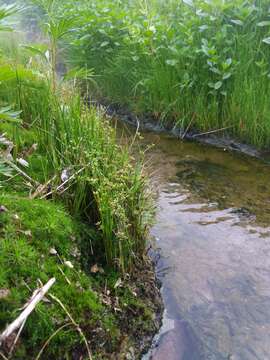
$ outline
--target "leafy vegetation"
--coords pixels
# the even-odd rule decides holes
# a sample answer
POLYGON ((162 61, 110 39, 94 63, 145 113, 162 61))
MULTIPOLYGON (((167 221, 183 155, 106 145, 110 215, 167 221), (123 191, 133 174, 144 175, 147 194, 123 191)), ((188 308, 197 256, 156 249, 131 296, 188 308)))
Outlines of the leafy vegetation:
MULTIPOLYGON (((19 341, 12 355, 12 359, 38 359, 39 352, 42 359, 71 359, 78 358, 89 359, 86 349, 75 326, 71 323, 66 311, 73 317, 82 330, 88 341, 93 359, 112 359, 121 348, 125 354, 131 346, 135 349, 137 354, 140 350, 135 348, 134 334, 139 334, 143 336, 156 330, 152 319, 154 308, 154 304, 145 300, 145 287, 136 287, 134 277, 132 283, 123 278, 120 285, 119 278, 119 273, 111 271, 101 272, 94 274, 90 272, 90 264, 83 264, 83 251, 85 251, 85 241, 89 241, 89 231, 86 226, 71 218, 62 205, 44 200, 32 200, 28 198, 6 193, 0 196, 1 209, 0 222, 0 232, 1 236, 0 249, 0 329, 2 329, 19 315, 22 307, 41 283, 46 283, 50 277, 56 277, 56 282, 51 291, 53 298, 48 296, 46 302, 42 302, 28 318, 19 341), (123 333, 127 334, 126 347, 122 346, 123 333), (66 312, 55 299, 59 299, 64 304, 66 312), (128 317, 132 323, 132 327, 125 324, 128 317), (43 348, 48 339, 48 345, 43 348)), ((14 340, 12 337, 6 347, 7 354, 14 340)))
POLYGON ((69 60, 78 65, 94 69, 101 94, 111 101, 127 106, 137 113, 149 114, 154 118, 186 129, 190 124, 197 130, 207 131, 226 127, 229 133, 243 140, 261 147, 269 146, 270 133, 269 82, 270 72, 269 65, 270 23, 269 2, 265 0, 215 0, 207 1, 201 0, 165 1, 159 0, 131 1, 125 0, 113 1, 109 0, 89 1, 82 0, 77 2, 68 1, 60 6, 62 14, 76 15, 78 26, 69 39, 70 45, 69 60))
MULTIPOLYGON (((130 346, 133 354, 139 355, 144 347, 139 344, 138 339, 153 333, 156 327, 153 315, 159 305, 152 301, 156 290, 150 275, 142 283, 138 274, 151 273, 151 268, 146 262, 143 269, 146 236, 152 217, 152 205, 147 189, 147 180, 144 174, 143 163, 132 158, 128 147, 118 145, 115 130, 101 108, 89 106, 80 97, 81 86, 89 82, 93 85, 92 72, 80 67, 73 67, 60 79, 57 68, 64 44, 71 33, 76 20, 72 17, 62 17, 54 9, 54 1, 38 1, 39 11, 43 18, 44 32, 39 34, 43 43, 29 43, 19 31, 0 33, 0 184, 1 188, 0 205, 0 327, 1 331, 18 316, 22 308, 36 289, 55 276, 56 282, 45 301, 41 302, 27 320, 18 341, 12 336, 5 341, 0 351, 0 357, 8 356, 17 359, 70 359, 83 358, 104 359, 115 358, 115 354, 128 353, 130 346), (147 282, 151 290, 147 295, 147 282)), ((17 7, 11 5, 0 7, 0 21, 14 15, 17 7)), ((5 21, 1 30, 9 31, 11 26, 5 21)))

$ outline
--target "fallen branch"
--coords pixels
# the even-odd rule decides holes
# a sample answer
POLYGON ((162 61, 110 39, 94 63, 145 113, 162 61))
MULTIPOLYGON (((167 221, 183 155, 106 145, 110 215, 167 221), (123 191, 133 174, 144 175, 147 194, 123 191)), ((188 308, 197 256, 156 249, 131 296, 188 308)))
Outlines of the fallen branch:
POLYGON ((55 283, 56 279, 52 278, 41 288, 37 290, 35 290, 34 294, 27 305, 26 306, 24 310, 11 324, 7 326, 6 330, 0 335, 0 346, 4 343, 6 339, 18 329, 19 329, 29 316, 35 308, 52 286, 55 283))
POLYGON ((1 352, 0 351, 0 356, 5 360, 10 360, 1 352))
POLYGON ((8 355, 9 355, 9 359, 10 358, 12 354, 18 340, 23 329, 27 319, 26 318, 20 327, 15 339, 12 345, 8 355))
POLYGON ((192 136, 193 138, 197 137, 211 134, 226 130, 233 127, 234 126, 230 126, 226 127, 210 131, 203 133, 196 134, 192 136))
POLYGON ((30 194, 30 198, 33 199, 43 194, 44 194, 45 191, 48 190, 48 186, 56 179, 56 175, 55 175, 44 184, 39 185, 33 194, 30 194))
POLYGON ((72 175, 66 180, 62 183, 55 189, 51 191, 40 197, 40 199, 42 199, 46 198, 54 193, 55 193, 62 189, 66 183, 70 182, 73 179, 82 172, 85 168, 86 167, 83 167, 72 175))

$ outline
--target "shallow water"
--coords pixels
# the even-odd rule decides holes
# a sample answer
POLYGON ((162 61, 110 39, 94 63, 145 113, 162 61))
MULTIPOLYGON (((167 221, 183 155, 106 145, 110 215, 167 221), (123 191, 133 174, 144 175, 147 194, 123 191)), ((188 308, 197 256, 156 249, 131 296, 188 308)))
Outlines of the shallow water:
POLYGON ((155 147, 148 152, 149 169, 154 187, 159 189, 157 221, 151 232, 161 256, 157 270, 162 282, 162 292, 166 309, 161 333, 156 337, 153 349, 144 359, 167 360, 219 360, 232 359, 237 360, 270 359, 270 226, 270 166, 260 161, 195 143, 183 142, 169 136, 146 133, 141 146, 155 142, 155 147))

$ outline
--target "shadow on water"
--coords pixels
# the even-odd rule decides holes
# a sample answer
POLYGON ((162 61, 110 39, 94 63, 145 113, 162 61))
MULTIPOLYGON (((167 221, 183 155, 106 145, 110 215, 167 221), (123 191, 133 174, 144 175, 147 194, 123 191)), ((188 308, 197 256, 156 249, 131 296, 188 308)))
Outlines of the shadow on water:
POLYGON ((270 166, 257 160, 195 143, 183 142, 169 136, 145 133, 140 147, 153 143, 157 145, 148 152, 148 163, 153 185, 159 189, 157 221, 152 230, 156 245, 160 250, 161 256, 157 271, 163 284, 162 291, 166 310, 162 330, 156 338, 152 350, 144 359, 167 360, 223 360, 232 359, 237 360, 270 359, 270 227, 270 166))

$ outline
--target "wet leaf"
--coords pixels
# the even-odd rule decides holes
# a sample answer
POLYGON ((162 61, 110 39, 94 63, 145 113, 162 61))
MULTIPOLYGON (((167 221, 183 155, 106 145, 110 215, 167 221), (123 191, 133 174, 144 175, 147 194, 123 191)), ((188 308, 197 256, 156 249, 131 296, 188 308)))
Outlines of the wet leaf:
POLYGON ((244 25, 243 21, 242 21, 238 19, 233 19, 230 21, 234 24, 238 25, 239 26, 243 26, 244 25))
POLYGON ((221 82, 223 81, 219 81, 214 84, 214 88, 215 90, 219 90, 222 86, 223 83, 221 82))
POLYGON ((178 62, 176 59, 167 59, 166 62, 166 64, 172 66, 176 66, 178 62))

